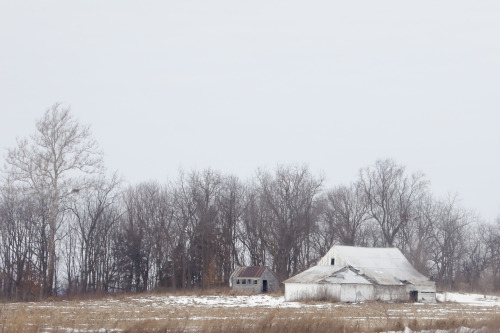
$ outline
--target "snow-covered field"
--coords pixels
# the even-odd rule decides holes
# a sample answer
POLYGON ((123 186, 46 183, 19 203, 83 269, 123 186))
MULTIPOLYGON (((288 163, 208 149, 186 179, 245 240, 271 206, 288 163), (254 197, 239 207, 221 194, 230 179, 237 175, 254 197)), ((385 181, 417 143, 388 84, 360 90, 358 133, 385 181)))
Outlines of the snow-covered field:
POLYGON ((451 293, 438 293, 436 297, 438 302, 450 302, 459 303, 478 306, 500 306, 500 297, 496 296, 483 295, 477 294, 451 293))
MULTIPOLYGON (((446 322, 452 320, 458 323, 500 318, 500 297, 472 294, 444 293, 437 296, 438 304, 368 302, 364 303, 286 302, 282 296, 258 295, 248 296, 242 295, 236 296, 228 295, 204 296, 138 295, 92 300, 18 303, 3 304, 0 313, 0 319, 6 329, 0 331, 71 332, 122 332, 139 327, 146 331, 155 327, 173 327, 179 330, 199 331, 233 321, 248 326, 263 320, 278 322, 285 320, 327 319, 344 321, 368 327, 387 327, 395 321, 404 323, 446 322)), ((459 333, 481 332, 463 329, 459 333)), ((406 333, 413 332, 407 328, 406 333)))
MULTIPOLYGON (((146 297, 130 298, 131 301, 147 304, 152 304, 152 306, 178 305, 185 306, 204 306, 227 307, 254 307, 277 308, 325 308, 343 306, 346 304, 340 303, 333 303, 321 302, 316 304, 295 302, 285 302, 283 296, 278 297, 261 294, 260 295, 242 296, 244 295, 236 296, 150 296, 146 297)), ((500 297, 496 296, 488 296, 477 294, 451 293, 438 293, 436 298, 438 302, 444 302, 457 303, 478 306, 500 306, 500 297)), ((412 303, 416 306, 422 305, 419 303, 412 303)))

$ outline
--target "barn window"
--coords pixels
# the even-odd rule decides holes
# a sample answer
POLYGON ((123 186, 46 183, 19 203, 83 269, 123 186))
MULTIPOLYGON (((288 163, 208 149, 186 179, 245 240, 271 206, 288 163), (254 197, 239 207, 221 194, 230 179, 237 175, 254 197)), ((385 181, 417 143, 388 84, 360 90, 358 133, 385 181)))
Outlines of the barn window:
POLYGON ((238 278, 236 284, 240 284, 240 280, 238 278))
POLYGON ((251 284, 251 279, 248 279, 248 284, 251 284))
POLYGON ((258 283, 257 280, 254 280, 254 284, 257 284, 258 283))
POLYGON ((331 258, 331 265, 334 265, 335 263, 335 259, 333 258, 331 258))
POLYGON ((244 279, 242 279, 242 284, 246 284, 246 280, 244 279))

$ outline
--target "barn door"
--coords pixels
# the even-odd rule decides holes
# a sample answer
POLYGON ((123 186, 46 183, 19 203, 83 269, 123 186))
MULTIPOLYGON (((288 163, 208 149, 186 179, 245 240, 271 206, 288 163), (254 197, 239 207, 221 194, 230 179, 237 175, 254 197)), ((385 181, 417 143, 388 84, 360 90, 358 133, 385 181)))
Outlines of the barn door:
POLYGON ((418 291, 410 291, 410 301, 414 302, 418 302, 418 291))
POLYGON ((267 280, 263 280, 263 288, 262 290, 265 294, 268 290, 267 280))

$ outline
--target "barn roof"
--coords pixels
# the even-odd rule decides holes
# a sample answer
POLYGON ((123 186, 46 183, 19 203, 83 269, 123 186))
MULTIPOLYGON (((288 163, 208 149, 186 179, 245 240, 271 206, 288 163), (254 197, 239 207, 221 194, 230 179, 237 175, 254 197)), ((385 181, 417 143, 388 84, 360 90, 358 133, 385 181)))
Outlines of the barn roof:
POLYGON ((345 264, 356 269, 360 273, 372 279, 377 283, 383 285, 408 284, 435 284, 416 270, 401 252, 398 248, 370 248, 346 246, 333 246, 338 257, 340 257, 344 260, 345 264))
POLYGON ((264 272, 267 268, 268 267, 262 266, 247 266, 245 267, 240 267, 236 268, 234 272, 231 275, 231 277, 237 277, 250 278, 261 277, 264 272))
POLYGON ((357 274, 347 267, 337 266, 313 266, 305 271, 294 276, 284 281, 284 283, 307 283, 330 284, 372 284, 362 276, 357 274))
POLYGON ((401 252, 396 248, 369 248, 346 246, 334 246, 320 261, 322 264, 312 267, 307 270, 284 281, 284 283, 357 284, 400 285, 434 285, 434 283, 414 269, 410 263, 401 252), (325 263, 330 263, 334 255, 336 259, 335 263, 339 266, 328 265, 325 263))

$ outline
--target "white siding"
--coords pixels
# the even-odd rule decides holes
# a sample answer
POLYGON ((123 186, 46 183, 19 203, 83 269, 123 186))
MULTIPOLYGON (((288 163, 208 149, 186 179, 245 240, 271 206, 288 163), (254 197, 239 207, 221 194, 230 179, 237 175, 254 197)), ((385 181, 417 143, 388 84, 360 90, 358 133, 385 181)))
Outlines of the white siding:
POLYGON ((404 285, 400 286, 396 285, 392 286, 374 285, 374 300, 387 301, 409 301, 410 297, 409 293, 404 285))
POLYGON ((331 259, 335 259, 335 261, 334 265, 337 266, 345 266, 347 265, 343 259, 337 257, 335 251, 335 247, 332 247, 322 258, 318 263, 317 265, 320 266, 330 266, 331 264, 331 259))
POLYGON ((410 301, 410 291, 418 290, 418 302, 435 302, 435 290, 427 286, 420 287, 416 286, 390 286, 372 285, 350 284, 328 284, 306 283, 285 283, 285 301, 325 300, 334 300, 344 302, 358 302, 371 300, 390 301, 410 301))
POLYGON ((436 301, 436 290, 435 285, 429 286, 430 285, 418 286, 412 285, 408 285, 406 291, 409 296, 411 291, 418 291, 418 302, 431 303, 435 303, 436 301))
POLYGON ((339 284, 316 284, 312 283, 308 284, 300 283, 286 283, 285 288, 285 301, 325 300, 332 300, 344 302, 359 302, 373 299, 374 289, 372 285, 339 284))
POLYGON ((347 284, 343 284, 341 287, 341 295, 340 300, 343 302, 358 302, 370 300, 374 299, 374 289, 372 285, 347 284))
POLYGON ((308 284, 300 283, 285 283, 285 301, 293 301, 316 300, 324 300, 331 299, 340 300, 340 284, 327 285, 317 284, 312 283, 308 284))

